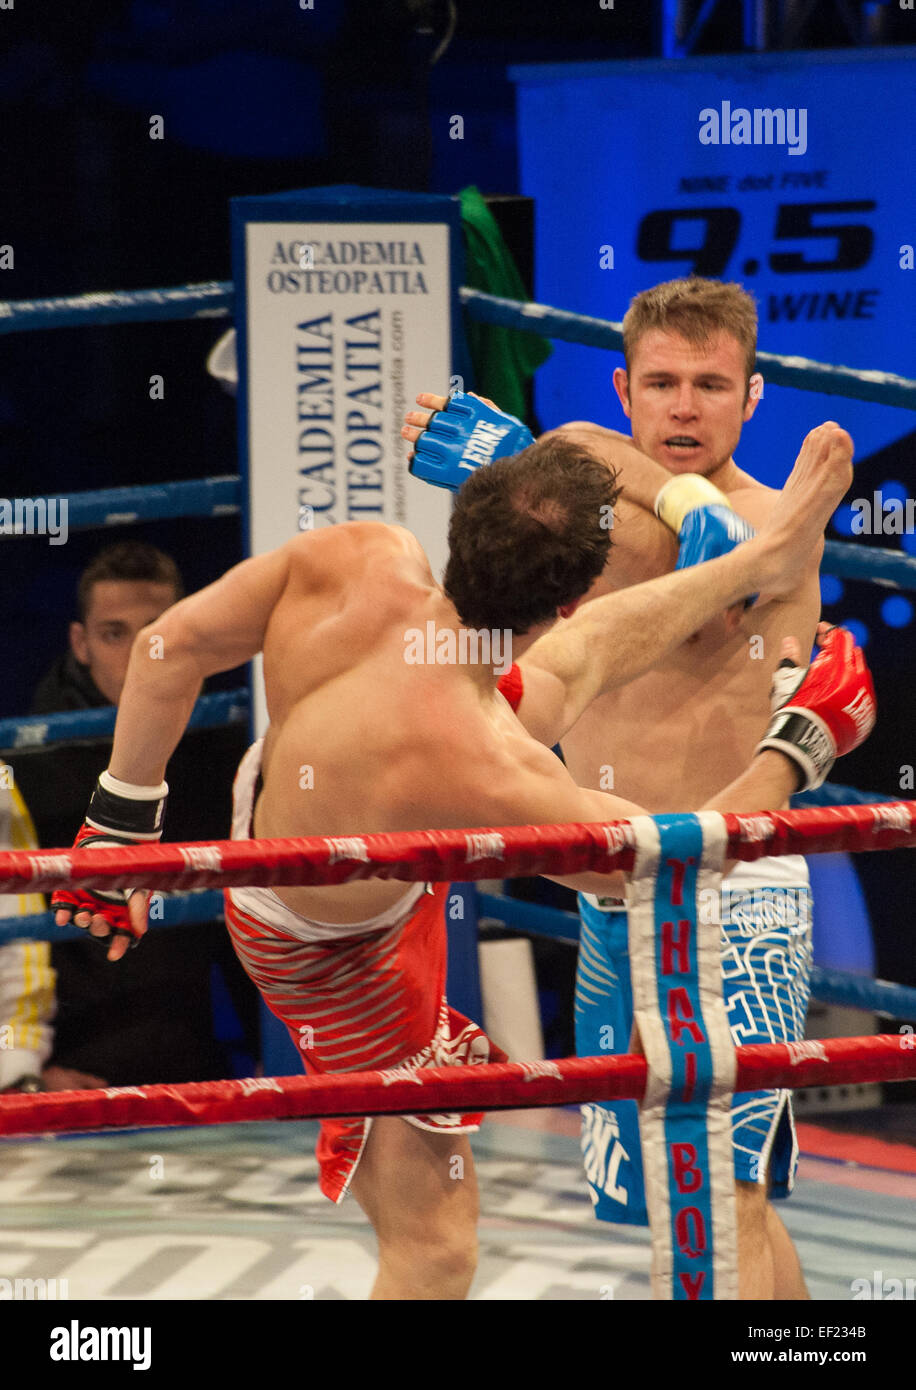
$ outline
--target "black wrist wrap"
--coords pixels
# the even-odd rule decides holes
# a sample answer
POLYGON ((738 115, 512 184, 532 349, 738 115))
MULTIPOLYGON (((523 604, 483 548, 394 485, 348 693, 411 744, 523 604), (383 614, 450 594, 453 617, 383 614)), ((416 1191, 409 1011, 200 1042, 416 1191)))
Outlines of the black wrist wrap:
POLYGON ((161 835, 167 796, 156 799, 143 800, 119 796, 97 783, 87 814, 87 822, 102 830, 127 834, 132 837, 157 838, 161 835))

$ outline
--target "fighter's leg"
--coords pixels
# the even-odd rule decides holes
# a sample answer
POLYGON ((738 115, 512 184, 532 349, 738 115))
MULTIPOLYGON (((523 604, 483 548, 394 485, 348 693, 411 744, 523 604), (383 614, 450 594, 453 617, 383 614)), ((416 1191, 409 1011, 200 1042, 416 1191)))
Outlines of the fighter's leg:
POLYGON ((810 1298, 795 1248, 785 1227, 767 1196, 766 1188, 759 1184, 736 1181, 738 1245, 739 1298, 743 1300, 806 1300, 810 1298))
POLYGON ((459 1300, 466 1297, 476 1268, 477 1254, 478 1186, 467 1134, 432 1133, 393 1116, 375 1119, 350 1188, 372 1224, 378 1238, 379 1272, 370 1297, 376 1300, 459 1300))
MULTIPOLYGON (((802 865, 782 859, 788 882, 778 883, 779 866, 774 862, 742 867, 723 883, 722 962, 725 1000, 734 1043, 798 1042, 804 1035, 811 969, 811 899, 802 865), (760 882, 761 868, 768 877, 760 882)), ((739 1298, 761 1300, 808 1298, 796 1250, 770 1199, 772 1195, 785 1196, 792 1190, 799 1155, 789 1094, 783 1090, 736 1094, 732 1104, 738 1232, 739 1298)))
POLYGON ((742 1300, 772 1300, 775 1296, 775 1277, 774 1256, 769 1237, 767 1221, 767 1190, 763 1185, 736 1180, 738 1288, 738 1297, 742 1300))
POLYGON ((774 1300, 809 1301, 811 1296, 806 1285, 798 1255, 789 1234, 772 1204, 768 1203, 766 1211, 767 1226, 774 1267, 774 1300))

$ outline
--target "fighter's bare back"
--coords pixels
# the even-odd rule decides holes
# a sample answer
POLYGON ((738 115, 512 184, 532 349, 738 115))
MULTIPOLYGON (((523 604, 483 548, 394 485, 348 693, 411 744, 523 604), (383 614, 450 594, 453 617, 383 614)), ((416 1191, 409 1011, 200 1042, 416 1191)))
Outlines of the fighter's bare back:
MULTIPOLYGON (((438 630, 457 625, 457 614, 434 581, 422 548, 407 530, 378 523, 350 523, 308 534, 292 547, 288 580, 269 620, 264 639, 264 673, 270 722, 263 757, 264 789, 256 805, 254 833, 258 838, 317 835, 337 837, 377 832, 509 824, 552 819, 551 805, 563 810, 562 792, 575 794, 567 809, 581 814, 580 793, 555 758, 526 733, 495 686, 489 666, 409 663, 407 633, 432 621, 438 630), (550 798, 559 780, 560 801, 550 798)), ((405 894, 405 883, 373 879, 340 887, 278 888, 277 895, 293 909, 323 922, 358 922, 382 911, 405 894)), ((610 802, 594 810, 595 819, 610 812, 610 802)))

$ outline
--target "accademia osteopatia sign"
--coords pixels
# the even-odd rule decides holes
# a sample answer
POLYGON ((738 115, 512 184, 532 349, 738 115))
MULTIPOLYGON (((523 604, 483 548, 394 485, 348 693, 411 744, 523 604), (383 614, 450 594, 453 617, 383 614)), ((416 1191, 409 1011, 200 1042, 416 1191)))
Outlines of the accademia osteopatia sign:
POLYGON ((289 223, 251 221, 245 227, 247 308, 249 519, 251 552, 257 554, 285 542, 296 530, 349 521, 385 521, 408 526, 425 545, 435 574, 443 569, 450 495, 414 480, 407 470, 407 446, 400 435, 404 415, 420 389, 447 391, 451 366, 451 298, 448 226, 434 223, 364 222, 289 223))

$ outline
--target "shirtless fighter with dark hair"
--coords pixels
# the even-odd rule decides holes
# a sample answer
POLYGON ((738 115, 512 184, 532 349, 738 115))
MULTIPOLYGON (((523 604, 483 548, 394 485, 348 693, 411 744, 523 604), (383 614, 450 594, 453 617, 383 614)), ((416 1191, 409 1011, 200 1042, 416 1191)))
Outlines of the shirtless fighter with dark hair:
MULTIPOLYGON (((263 655, 270 729, 245 755, 235 782, 233 837, 342 836, 421 829, 601 821, 640 813, 634 803, 578 786, 548 748, 601 692, 637 676, 716 613, 758 591, 779 594, 791 588, 851 477, 849 438, 834 426, 809 435, 788 485, 759 536, 726 557, 573 610, 606 560, 614 483, 606 467, 578 445, 545 471, 537 457, 507 460, 471 479, 460 498, 445 592, 435 582, 420 543, 405 529, 376 523, 340 525, 300 535, 276 551, 244 561, 218 581, 172 607, 136 639, 120 705, 110 768, 102 775, 77 843, 128 843, 160 836, 167 790, 164 773, 206 676, 263 655), (515 663, 499 683, 492 662, 444 664, 405 660, 408 633, 420 629, 459 638, 469 603, 479 624, 511 612, 515 663), (523 653, 540 638, 542 657, 529 679, 523 653), (530 722, 527 730, 512 711, 524 691, 530 722), (570 480, 588 505, 569 508, 570 480), (544 639, 561 613, 568 617, 560 630, 544 639), (149 659, 152 637, 163 659, 149 659)), ((481 1060, 500 1056, 477 1027, 449 1008, 444 997, 446 884, 416 885, 374 879, 338 886, 232 889, 227 892, 227 923, 241 961, 299 1044, 307 1027, 304 1067, 316 1073, 481 1060)), ((319 1151, 322 1190, 335 1201, 351 1188, 377 1231, 380 1261, 375 1298, 464 1298, 475 1268, 477 1193, 468 1135, 482 1117, 456 1114, 323 1122, 319 1151), (464 1181, 449 1181, 449 1161, 464 1158, 464 1181)), ((826 763, 860 737, 841 708, 871 683, 851 642, 831 638, 809 674, 798 668, 792 723, 778 712, 747 770, 707 806, 744 812, 780 804, 797 785, 804 762, 798 741, 813 719, 831 732, 826 763)), ((147 893, 137 891, 116 902, 76 890, 53 895, 59 923, 72 918, 98 938, 112 935, 108 958, 115 961, 146 930, 147 893)), ((623 875, 584 874, 564 881, 587 891, 623 893, 623 875)))

